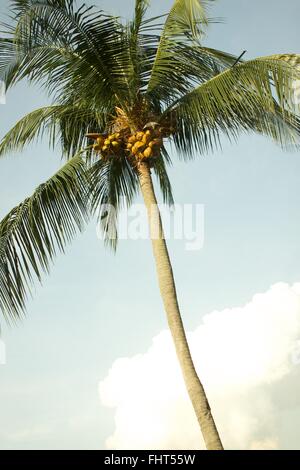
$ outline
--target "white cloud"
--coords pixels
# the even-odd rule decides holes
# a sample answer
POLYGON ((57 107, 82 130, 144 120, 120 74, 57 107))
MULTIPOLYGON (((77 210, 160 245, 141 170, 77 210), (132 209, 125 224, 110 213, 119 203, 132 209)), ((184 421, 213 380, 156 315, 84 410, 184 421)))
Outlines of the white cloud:
MULTIPOLYGON (((279 430, 281 413, 290 404, 280 397, 282 389, 295 379, 295 370, 298 366, 293 359, 295 345, 299 345, 300 331, 300 283, 292 285, 277 283, 265 293, 255 295, 249 303, 242 307, 215 311, 203 317, 199 327, 188 335, 193 357, 201 379, 205 387, 221 434, 227 448, 242 449, 271 449, 280 448, 279 430)), ((121 358, 114 362, 107 376, 99 385, 101 403, 106 406, 115 408, 115 431, 107 438, 106 445, 108 449, 196 449, 203 444, 194 415, 185 390, 169 333, 164 331, 155 337, 148 351, 130 358, 121 358)))

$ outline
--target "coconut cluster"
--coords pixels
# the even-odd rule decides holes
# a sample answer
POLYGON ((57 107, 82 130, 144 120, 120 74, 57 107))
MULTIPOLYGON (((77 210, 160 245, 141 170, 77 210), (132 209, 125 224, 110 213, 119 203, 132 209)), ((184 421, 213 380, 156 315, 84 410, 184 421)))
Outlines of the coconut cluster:
POLYGON ((116 134, 104 135, 98 135, 96 139, 96 142, 93 147, 96 152, 100 152, 104 155, 114 153, 116 153, 121 149, 123 142, 121 138, 121 134, 119 133, 114 133, 116 134))
POLYGON ((163 143, 163 138, 170 135, 171 131, 166 132, 166 130, 162 128, 157 128, 155 129, 147 129, 131 133, 129 129, 120 130, 120 132, 108 134, 88 134, 87 136, 95 141, 93 148, 96 152, 101 153, 102 157, 119 156, 127 155, 128 159, 132 161, 142 161, 148 159, 154 158, 159 156, 163 143))
POLYGON ((159 130, 155 131, 149 129, 145 131, 139 131, 134 134, 129 136, 127 140, 126 149, 130 157, 133 157, 139 160, 149 159, 150 158, 159 156, 161 148, 163 144, 162 136, 159 130))

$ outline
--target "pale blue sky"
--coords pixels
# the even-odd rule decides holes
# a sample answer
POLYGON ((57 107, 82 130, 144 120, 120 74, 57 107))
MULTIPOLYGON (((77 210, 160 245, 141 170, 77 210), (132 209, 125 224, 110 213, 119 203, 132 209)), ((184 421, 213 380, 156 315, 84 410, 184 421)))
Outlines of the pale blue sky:
MULTIPOLYGON (((7 364, 0 367, 0 448, 103 448, 105 439, 113 429, 113 413, 100 406, 96 387, 117 357, 134 355, 147 349, 153 336, 167 325, 157 286, 150 244, 146 241, 121 241, 116 257, 107 251, 96 237, 94 225, 90 225, 82 236, 78 236, 65 255, 58 257, 49 277, 44 279, 43 287, 37 286, 35 298, 29 303, 27 319, 10 329, 1 321, 7 352, 7 364)), ((176 203, 200 203, 205 205, 205 246, 200 252, 186 252, 182 241, 169 243, 183 316, 187 328, 195 328, 204 314, 213 310, 240 305, 248 301, 254 293, 266 290, 277 281, 294 282, 300 280, 300 245, 299 202, 300 162, 299 153, 284 153, 272 143, 260 137, 245 136, 234 146, 225 141, 223 151, 199 158, 190 164, 180 163, 173 153, 174 166, 170 170, 176 203)), ((225 18, 225 23, 211 26, 207 42, 210 46, 238 54, 246 49, 248 58, 280 52, 299 52, 299 27, 300 5, 298 0, 238 0, 218 0, 212 14, 225 18)), ((46 142, 33 145, 20 155, 11 155, 0 160, 0 217, 4 215, 53 173, 61 164, 59 152, 48 150, 46 142)), ((29 111, 46 103, 46 98, 25 83, 8 92, 6 105, 0 107, 0 137, 20 117, 29 111)), ((129 17, 134 0, 95 0, 94 3, 114 13, 129 17)), ((152 15, 166 11, 172 0, 152 0, 152 15)), ((286 447, 293 446, 292 428, 285 426, 286 447)), ((0 12, 3 19, 8 2, 1 0, 0 12)))

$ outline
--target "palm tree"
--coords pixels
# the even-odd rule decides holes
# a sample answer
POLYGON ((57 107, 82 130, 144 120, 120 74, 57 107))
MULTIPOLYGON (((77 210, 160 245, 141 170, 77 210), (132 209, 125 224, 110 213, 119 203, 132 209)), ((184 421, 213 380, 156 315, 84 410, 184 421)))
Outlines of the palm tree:
POLYGON ((208 24, 212 21, 207 15, 210 0, 176 0, 168 14, 153 19, 147 16, 148 0, 136 0, 134 20, 126 22, 85 5, 76 9, 73 0, 11 0, 11 18, 0 39, 0 76, 9 88, 24 78, 37 84, 46 91, 53 104, 36 110, 23 117, 4 137, 0 145, 0 153, 19 151, 35 139, 48 134, 50 145, 60 143, 66 163, 53 177, 39 186, 33 194, 9 213, 0 223, 0 307, 8 321, 16 320, 22 316, 33 281, 47 271, 57 251, 62 251, 78 230, 82 230, 91 215, 97 213, 107 243, 115 249, 117 238, 117 216, 124 199, 129 206, 140 190, 148 211, 152 243, 160 290, 173 340, 188 392, 208 450, 219 450, 223 448, 204 390, 193 364, 180 313, 173 274, 151 176, 156 175, 165 201, 172 205, 173 200, 171 186, 167 173, 167 165, 172 161, 165 145, 170 140, 181 156, 187 159, 219 148, 221 134, 235 140, 241 132, 256 132, 270 137, 284 147, 297 144, 299 137, 299 121, 293 99, 293 80, 299 78, 297 67, 300 57, 294 54, 273 55, 244 62, 229 54, 203 46, 203 38, 208 24))

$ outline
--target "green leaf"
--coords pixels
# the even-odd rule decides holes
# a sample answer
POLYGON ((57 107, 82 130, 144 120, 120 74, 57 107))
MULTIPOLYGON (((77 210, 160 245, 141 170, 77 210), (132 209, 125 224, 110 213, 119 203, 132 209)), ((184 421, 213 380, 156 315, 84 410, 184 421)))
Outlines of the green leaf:
POLYGON ((167 171, 166 165, 171 163, 170 155, 169 157, 168 153, 164 146, 161 151, 161 155, 153 161, 153 169, 158 179, 159 184, 162 194, 163 198, 163 202, 168 205, 173 206, 174 204, 174 200, 173 196, 171 183, 167 171))
POLYGON ((152 92, 165 79, 172 76, 171 67, 176 74, 176 68, 175 64, 171 65, 174 59, 176 63, 178 59, 176 53, 176 46, 182 45, 189 46, 195 45, 195 41, 199 40, 202 36, 209 22, 207 14, 207 9, 211 1, 207 0, 175 0, 175 1, 167 17, 161 34, 152 68, 151 75, 148 85, 148 93, 152 92))
POLYGON ((168 116, 178 128, 174 140, 177 148, 186 155, 192 156, 195 151, 204 152, 218 147, 222 133, 234 139, 243 131, 253 131, 261 133, 272 138, 283 146, 296 145, 299 141, 299 119, 297 115, 299 107, 294 101, 293 83, 300 75, 298 68, 289 64, 300 61, 300 56, 292 55, 276 55, 252 60, 228 69, 202 84, 172 103, 165 112, 163 116, 168 116))
POLYGON ((51 178, 45 183, 39 186, 34 193, 18 206, 13 209, 0 223, 0 307, 7 319, 17 319, 25 309, 25 302, 32 283, 35 277, 41 280, 42 272, 48 272, 50 263, 58 250, 63 252, 66 244, 72 239, 77 231, 82 231, 88 216, 88 183, 86 177, 86 168, 81 156, 76 156, 63 167, 51 178))
POLYGON ((133 27, 136 32, 138 32, 139 31, 144 19, 145 15, 150 3, 150 0, 136 0, 135 3, 135 14, 133 23, 133 27))
POLYGON ((101 159, 92 166, 89 173, 89 179, 91 191, 91 204, 93 213, 97 214, 99 223, 104 236, 104 242, 114 250, 116 249, 118 235, 117 231, 118 215, 123 207, 130 206, 139 189, 139 184, 138 175, 135 169, 128 161, 125 155, 117 159, 112 156, 106 160, 101 159))
POLYGON ((44 138, 45 133, 48 137, 50 146, 55 146, 61 144, 63 153, 68 159, 85 146, 86 137, 86 133, 95 129, 102 131, 105 129, 107 116, 101 112, 90 108, 84 102, 79 105, 56 105, 40 108, 31 112, 18 121, 12 129, 5 135, 0 143, 0 156, 4 155, 10 152, 21 151, 27 145, 40 138, 44 138))
POLYGON ((88 98, 95 102, 100 100, 109 106, 117 100, 126 97, 128 90, 128 86, 124 72, 130 64, 128 52, 121 36, 122 27, 115 17, 105 15, 100 12, 95 12, 93 8, 84 5, 75 11, 73 1, 45 0, 33 0, 29 2, 20 2, 15 6, 12 26, 6 26, 6 34, 8 38, 0 40, 0 75, 5 78, 7 87, 26 77, 40 84, 51 93, 55 92, 57 97, 74 97, 74 93, 83 98, 88 98))

